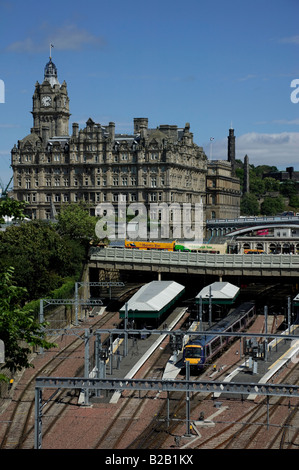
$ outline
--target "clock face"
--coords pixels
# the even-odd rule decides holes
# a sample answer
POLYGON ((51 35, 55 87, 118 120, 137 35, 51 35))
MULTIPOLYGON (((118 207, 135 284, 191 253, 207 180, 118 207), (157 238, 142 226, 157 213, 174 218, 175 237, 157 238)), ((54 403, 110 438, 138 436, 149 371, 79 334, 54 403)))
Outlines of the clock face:
POLYGON ((50 106, 51 104, 51 97, 49 96, 44 96, 42 99, 42 104, 45 106, 50 106))

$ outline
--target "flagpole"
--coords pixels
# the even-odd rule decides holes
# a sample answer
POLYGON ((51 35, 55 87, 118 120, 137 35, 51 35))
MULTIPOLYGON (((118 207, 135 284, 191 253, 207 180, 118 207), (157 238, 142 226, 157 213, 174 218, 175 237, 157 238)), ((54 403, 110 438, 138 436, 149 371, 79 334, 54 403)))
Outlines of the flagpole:
POLYGON ((212 160, 212 144, 214 139, 212 136, 210 139, 210 160, 212 160))

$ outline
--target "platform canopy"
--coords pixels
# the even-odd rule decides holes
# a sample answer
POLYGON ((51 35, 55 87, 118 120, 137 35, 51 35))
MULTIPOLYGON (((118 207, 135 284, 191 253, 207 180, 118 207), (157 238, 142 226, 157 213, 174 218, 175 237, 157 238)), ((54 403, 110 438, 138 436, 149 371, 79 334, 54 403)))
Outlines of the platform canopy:
POLYGON ((298 294, 294 297, 293 301, 293 305, 295 306, 299 306, 299 294, 298 294))
POLYGON ((235 300, 239 293, 240 288, 228 282, 215 282, 205 287, 197 294, 196 299, 198 303, 201 296, 203 304, 209 303, 210 291, 210 286, 211 288, 212 303, 223 304, 232 304, 235 300))
MULTIPOLYGON (((185 287, 182 285, 174 281, 153 281, 141 287, 131 298, 127 303, 128 305, 128 314, 129 318, 157 318, 163 313, 183 294, 185 287)), ((124 304, 120 310, 120 317, 123 318, 125 313, 125 306, 124 304)))

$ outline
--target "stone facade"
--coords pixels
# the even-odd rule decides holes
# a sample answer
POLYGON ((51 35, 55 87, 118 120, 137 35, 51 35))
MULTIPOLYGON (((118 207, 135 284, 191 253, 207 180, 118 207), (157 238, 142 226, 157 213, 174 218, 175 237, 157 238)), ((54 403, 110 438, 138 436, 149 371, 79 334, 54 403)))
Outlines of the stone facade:
POLYGON ((239 178, 232 176, 231 163, 226 161, 219 160, 217 161, 209 161, 207 167, 207 175, 206 179, 207 183, 206 192, 206 220, 215 219, 237 218, 240 214, 240 183, 239 178))
POLYGON ((128 203, 139 202, 147 206, 151 203, 190 203, 192 208, 202 201, 207 217, 234 217, 239 214, 240 192, 238 181, 232 174, 232 163, 227 161, 209 162, 202 148, 194 143, 189 123, 180 128, 175 125, 161 125, 154 129, 149 128, 147 118, 134 118, 132 134, 117 134, 115 128, 115 124, 111 121, 107 126, 96 123, 90 118, 82 130, 77 123, 72 123, 72 132, 69 136, 69 101, 66 82, 60 84, 57 77, 57 70, 51 59, 45 67, 44 80, 41 84, 36 83, 33 99, 33 127, 30 134, 18 142, 11 151, 14 180, 13 196, 19 200, 25 200, 29 203, 27 211, 29 218, 48 219, 53 218, 53 211, 58 211, 62 203, 85 201, 89 204, 91 215, 95 214, 95 210, 98 204, 106 202, 112 203, 116 208, 119 201, 128 203))

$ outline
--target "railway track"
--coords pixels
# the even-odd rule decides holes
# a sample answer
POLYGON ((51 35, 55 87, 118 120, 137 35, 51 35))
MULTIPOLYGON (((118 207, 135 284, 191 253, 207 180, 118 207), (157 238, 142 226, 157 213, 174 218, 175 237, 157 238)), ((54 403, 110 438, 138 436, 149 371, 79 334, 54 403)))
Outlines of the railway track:
MULTIPOLYGON (((35 379, 41 375, 71 375, 78 376, 82 375, 84 358, 84 323, 81 324, 80 331, 83 327, 83 332, 75 335, 75 339, 70 335, 63 340, 67 343, 58 350, 50 350, 46 353, 47 357, 52 356, 48 359, 37 357, 36 364, 33 374, 31 370, 26 370, 14 391, 14 395, 11 406, 12 410, 5 430, 1 437, 0 449, 32 448, 34 444, 34 405, 35 379), (74 359, 74 355, 78 359, 79 367, 68 364, 68 359, 74 359), (40 361, 43 364, 39 365, 40 361)), ((104 317, 93 323, 94 326, 101 327, 114 320, 118 320, 115 313, 108 313, 104 317)), ((56 396, 56 403, 60 401, 63 391, 56 396)), ((68 404, 75 398, 70 397, 68 404)), ((51 405, 52 409, 55 405, 54 402, 51 405)), ((44 398, 47 399, 46 393, 44 398)))
MULTIPOLYGON (((34 448, 34 411, 35 389, 35 381, 38 376, 51 376, 55 375, 66 376, 83 376, 84 352, 84 330, 91 327, 100 329, 102 327, 110 328, 114 325, 119 322, 119 315, 115 312, 106 312, 105 316, 93 319, 89 318, 86 322, 82 322, 79 328, 68 328, 60 335, 56 341, 58 348, 48 350, 45 354, 37 355, 34 359, 34 369, 31 368, 24 371, 21 378, 18 382, 13 391, 13 395, 10 406, 0 416, 0 449, 9 449, 34 448)), ((55 398, 47 407, 48 413, 55 417, 48 424, 44 426, 43 435, 45 436, 54 427, 58 417, 62 415, 69 405, 77 403, 77 393, 68 393, 66 397, 64 391, 56 393, 55 398)), ((118 300, 124 301, 139 288, 134 286, 120 295, 118 300)), ((45 402, 50 396, 50 392, 45 390, 44 396, 45 402)))
MULTIPOLYGON (((96 449, 160 449, 172 447, 176 439, 182 436, 186 429, 186 407, 185 394, 174 393, 169 395, 169 411, 167 411, 166 392, 157 393, 153 392, 141 392, 123 392, 121 402, 111 413, 112 418, 105 423, 102 420, 99 434, 88 447, 96 449), (167 419, 168 413, 170 418, 168 424, 167 419), (152 410, 151 416, 148 410, 152 410)), ((71 340, 65 337, 59 341, 67 343, 57 351, 51 351, 52 357, 47 361, 37 357, 37 372, 25 371, 13 397, 14 411, 2 414, 2 433, 0 429, 0 449, 32 448, 34 431, 33 407, 35 378, 41 375, 82 376, 82 366, 78 368, 78 363, 83 364, 84 350, 82 337, 71 340), (73 358, 78 357, 77 366, 73 372, 69 369, 68 358, 73 358)), ((198 438, 189 448, 228 448, 235 446, 240 449, 241 435, 246 449, 254 431, 256 440, 265 428, 265 403, 255 404, 232 423, 215 421, 215 425, 223 427, 214 436, 214 441, 210 438, 198 438)), ((60 391, 51 397, 51 392, 44 390, 43 400, 49 400, 46 414, 43 418, 43 443, 51 433, 56 433, 68 409, 82 409, 77 404, 77 392, 60 391)), ((298 414, 292 404, 289 413, 284 414, 283 428, 278 429, 273 425, 270 429, 277 431, 268 444, 270 448, 294 448, 298 442, 298 414)), ((155 352, 147 363, 147 370, 142 372, 142 378, 160 378, 170 353, 165 346, 155 352)), ((212 395, 192 394, 190 416, 199 416, 203 404, 211 402, 212 395)), ((92 325, 100 328, 115 323, 117 317, 111 312, 92 325)), ((271 402, 270 424, 275 419, 274 404, 271 402)), ((88 427, 92 427, 97 418, 92 418, 88 427)), ((226 367, 223 376, 230 372, 230 367, 226 367)), ((277 411, 287 404, 282 404, 276 407, 277 411)), ((73 449, 76 443, 72 442, 73 449)), ((219 374, 217 380, 222 378, 219 374)), ((86 325, 82 324, 82 330, 86 325)))
MULTIPOLYGON (((162 397, 153 390, 148 392, 127 392, 123 393, 124 400, 117 412, 106 428, 102 433, 101 437, 94 443, 93 448, 100 449, 114 449, 129 448, 130 441, 128 438, 129 435, 136 435, 136 425, 138 422, 138 429, 143 431, 145 426, 150 425, 151 420, 148 420, 148 406, 155 411, 152 412, 158 415, 161 407, 165 402, 165 396, 162 397), (147 417, 143 416, 144 411, 147 417)), ((163 372, 171 354, 171 350, 166 346, 170 343, 168 337, 164 339, 161 345, 149 358, 146 363, 146 370, 141 373, 143 378, 153 378, 158 379, 162 378, 163 372)), ((184 321, 183 317, 177 326, 179 328, 184 321)))
MULTIPOLYGON (((208 449, 244 449, 265 448, 272 449, 279 448, 283 440, 285 434, 286 427, 298 414, 298 403, 293 406, 291 415, 285 410, 291 409, 290 405, 285 397, 278 397, 273 399, 269 407, 269 412, 267 412, 266 405, 266 398, 259 403, 254 405, 252 409, 245 413, 240 415, 238 419, 234 419, 234 423, 228 423, 227 426, 219 421, 220 430, 209 437, 200 441, 195 448, 198 449, 210 448, 208 449), (221 423, 225 426, 221 428, 221 423)), ((283 379, 284 383, 290 383, 297 384, 299 380, 297 368, 292 368, 283 379)))

